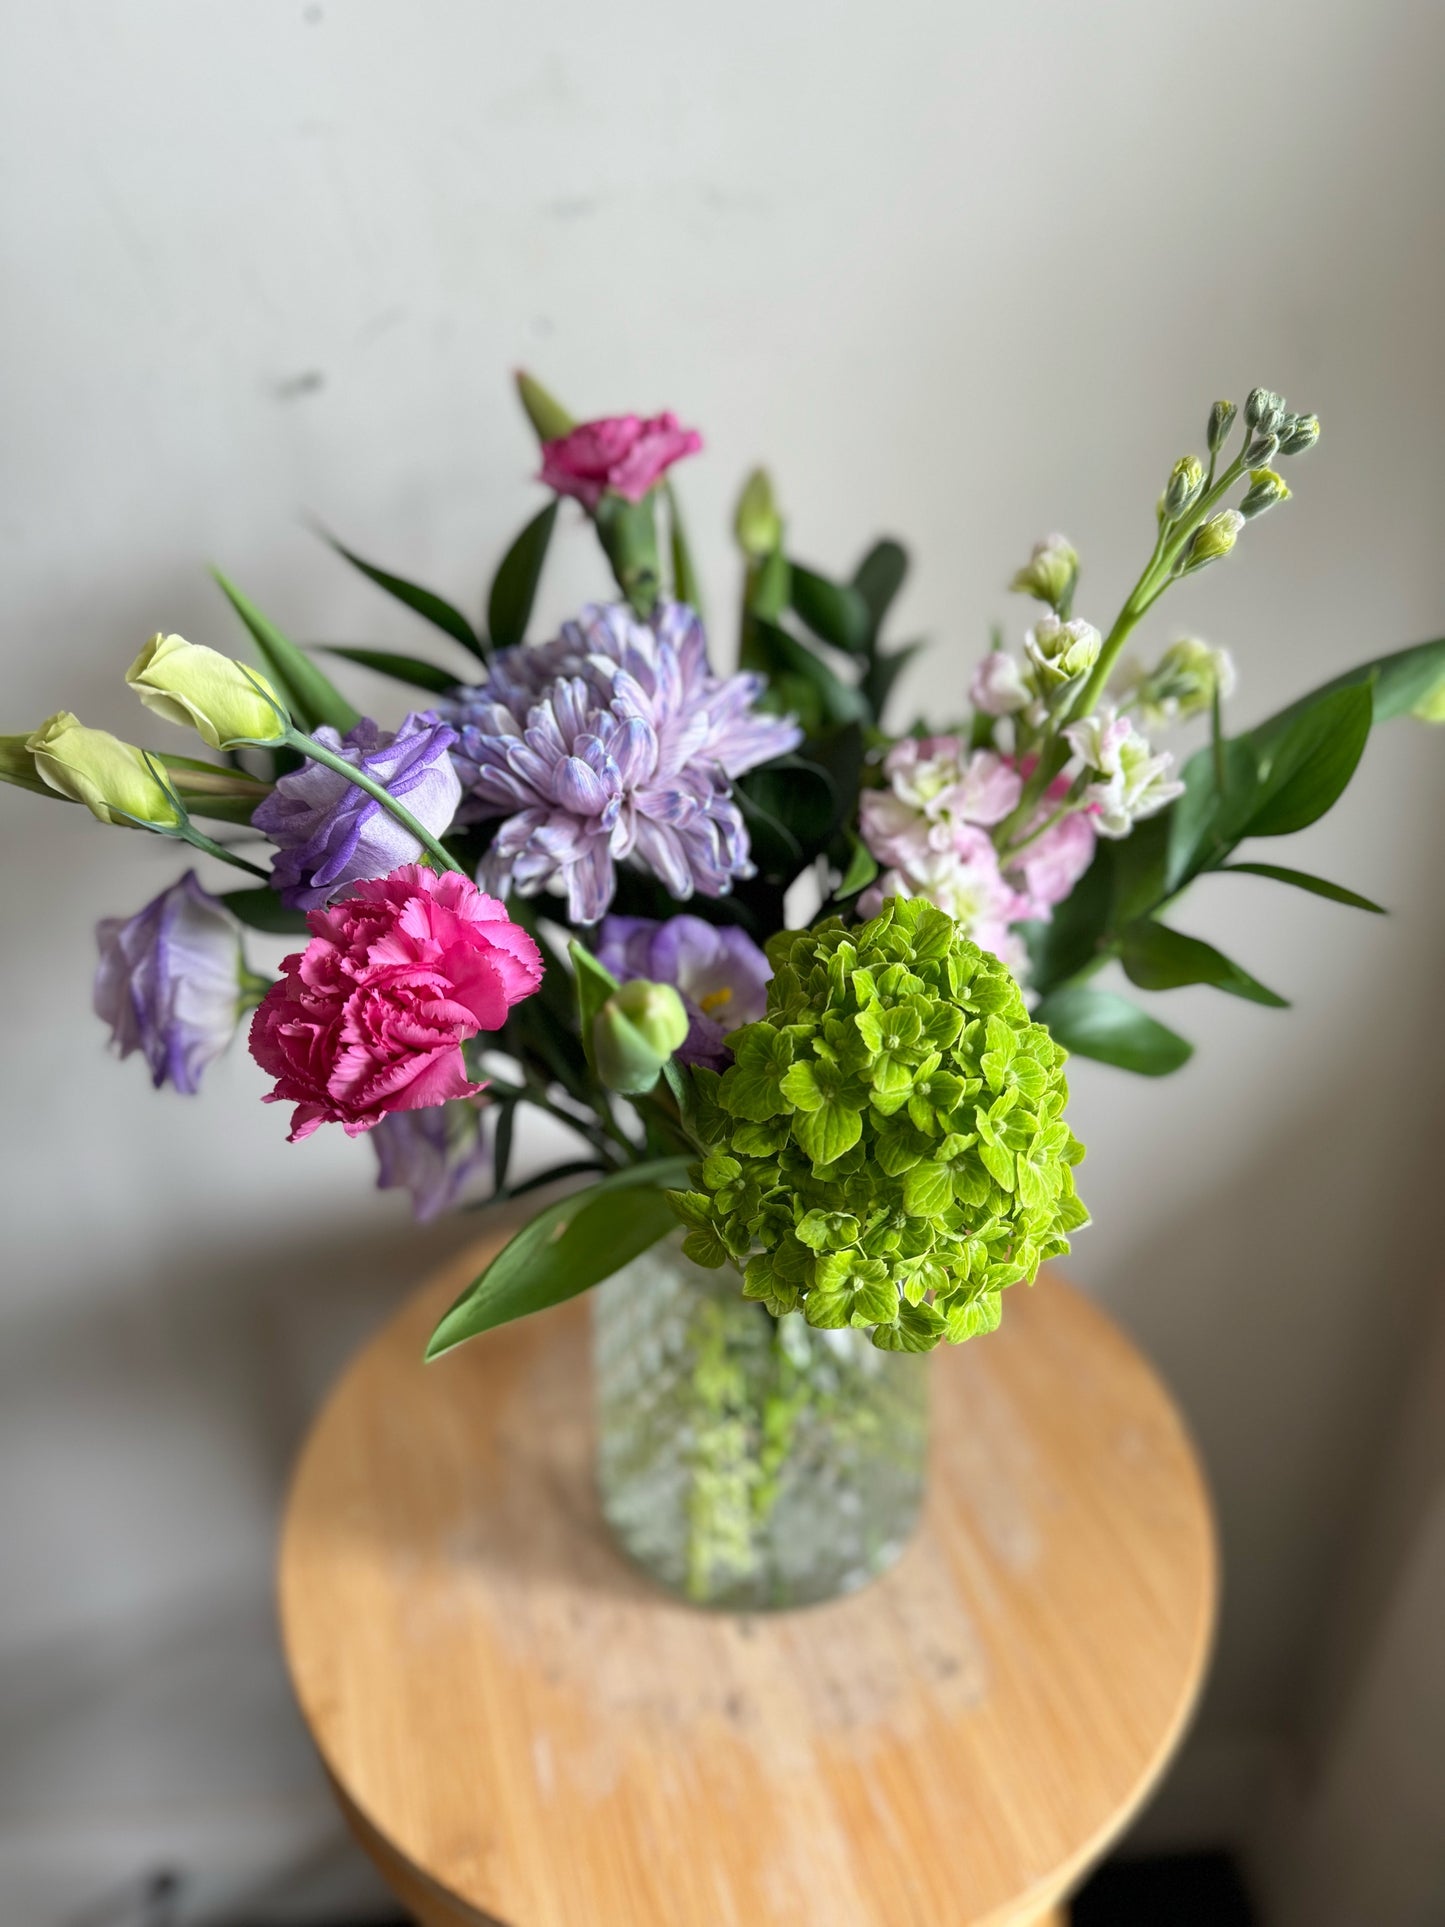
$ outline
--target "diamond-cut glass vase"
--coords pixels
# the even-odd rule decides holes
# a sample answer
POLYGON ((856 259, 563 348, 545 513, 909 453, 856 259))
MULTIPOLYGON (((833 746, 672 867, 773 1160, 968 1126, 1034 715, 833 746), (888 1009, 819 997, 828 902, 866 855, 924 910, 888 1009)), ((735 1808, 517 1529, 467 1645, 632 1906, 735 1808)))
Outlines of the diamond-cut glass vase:
POLYGON ((605 1517, 624 1550, 663 1586, 700 1604, 746 1610, 805 1605, 854 1590, 891 1565, 903 1551, 921 1508, 926 1468, 928 1359, 876 1350, 865 1332, 815 1330, 798 1313, 777 1321, 764 1307, 743 1298, 736 1272, 699 1269, 671 1242, 655 1247, 592 1294, 600 1488, 605 1517))

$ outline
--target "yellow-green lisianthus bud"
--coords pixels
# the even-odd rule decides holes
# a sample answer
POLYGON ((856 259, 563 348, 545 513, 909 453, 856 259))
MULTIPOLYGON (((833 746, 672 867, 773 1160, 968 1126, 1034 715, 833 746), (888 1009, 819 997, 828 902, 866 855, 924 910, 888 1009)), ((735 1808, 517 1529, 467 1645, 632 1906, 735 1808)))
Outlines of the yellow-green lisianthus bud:
POLYGON ((1010 585, 1012 591, 1029 595, 1057 610, 1064 604, 1073 586, 1079 566, 1079 555, 1065 536, 1055 533, 1036 543, 1028 563, 1015 574, 1010 585))
POLYGON ((1207 443, 1211 455, 1217 455, 1228 436, 1237 414, 1236 405, 1230 400, 1217 400, 1212 407, 1207 428, 1207 443))
POLYGON ((765 469, 757 468, 749 476, 740 496, 735 513, 734 528, 736 538, 743 553, 753 560, 761 560, 780 549, 783 537, 783 524, 775 499, 770 478, 765 469))
POLYGON ((31 731, 24 734, 0 736, 0 781, 44 795, 54 794, 39 775, 33 755, 27 746, 31 731))
POLYGON ((1240 503, 1240 511, 1246 520, 1253 519, 1279 503, 1290 498, 1291 491, 1277 472, 1268 468, 1257 468, 1250 473, 1250 486, 1240 503))
POLYGON ((178 635, 157 634, 141 651, 126 673, 126 681, 149 709, 169 721, 194 727, 209 747, 225 749, 248 744, 275 744, 285 740, 290 725, 285 708, 269 682, 259 673, 208 647, 192 644, 178 635))
POLYGON ((630 1096, 652 1090, 664 1065, 686 1038, 690 1023, 679 993, 673 986, 635 978, 621 985, 603 1004, 594 1021, 592 1042, 594 1059, 599 1077, 607 1088, 630 1096))
POLYGON ((1410 714, 1415 718, 1437 724, 1445 724, 1445 673, 1413 704, 1410 714))
POLYGON ((1288 457, 1303 453, 1314 446, 1320 436, 1320 424, 1318 418, 1313 414, 1295 416, 1282 427, 1279 454, 1288 457))
POLYGON ((1239 511, 1230 509, 1218 512, 1207 519, 1193 534, 1186 549, 1183 564, 1183 573, 1193 572, 1228 554, 1234 547, 1245 519, 1239 511))
POLYGON ((175 801, 140 749, 104 731, 87 728, 70 712, 57 712, 26 739, 25 747, 33 758, 35 771, 46 785, 61 795, 86 806, 101 821, 115 825, 140 824, 164 830, 175 829, 184 821, 175 801))
POLYGON ((1194 455, 1187 455, 1176 462, 1163 495, 1161 507, 1164 519, 1172 521, 1178 519, 1196 500, 1202 489, 1204 481, 1204 467, 1194 455))

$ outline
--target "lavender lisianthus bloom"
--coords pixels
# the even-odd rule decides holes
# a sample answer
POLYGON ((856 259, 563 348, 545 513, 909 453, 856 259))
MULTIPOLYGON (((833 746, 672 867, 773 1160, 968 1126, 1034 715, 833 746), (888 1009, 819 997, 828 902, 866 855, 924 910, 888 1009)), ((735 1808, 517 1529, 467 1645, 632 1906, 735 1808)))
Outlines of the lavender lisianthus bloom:
POLYGON ((676 898, 724 895, 736 879, 752 875, 746 830, 731 791, 731 778, 795 747, 802 736, 793 720, 761 714, 755 707, 763 679, 749 673, 719 678, 709 668, 702 624, 684 604, 664 604, 647 624, 623 605, 589 606, 551 642, 501 651, 486 684, 460 690, 444 708, 459 728, 456 762, 467 792, 460 814, 464 822, 504 817, 479 879, 488 890, 565 893, 574 922, 593 924, 605 913, 615 891, 615 863, 626 858, 659 877, 676 898))
POLYGON ((105 919, 96 928, 100 959, 94 982, 93 1006, 97 1015, 112 1027, 112 1042, 123 1059, 139 1049, 145 1056, 156 1089, 168 1083, 183 1094, 195 1094, 205 1068, 224 1050, 238 1026, 243 972, 240 927, 235 918, 200 885, 192 869, 129 919, 105 919))
POLYGON ((410 1192, 414 1219, 425 1224, 454 1207, 472 1179, 491 1170, 491 1152, 483 1134, 482 1111, 476 1102, 465 1098, 426 1108, 387 1113, 369 1134, 378 1164, 377 1188, 404 1188, 410 1192))
POLYGON ((689 1019, 688 1037, 675 1054, 684 1063, 722 1070, 732 1061, 723 1039, 736 1028, 759 1020, 766 1009, 766 986, 773 972, 765 955, 740 928, 716 926, 685 913, 663 921, 627 916, 608 916, 601 925, 596 953, 601 964, 622 982, 639 977, 676 987, 689 1019))
MULTIPOLYGON (((285 904, 304 911, 322 907, 354 882, 380 877, 421 857, 421 846, 377 800, 335 771, 314 761, 279 779, 272 794, 254 811, 251 824, 279 847, 271 879, 285 904)), ((430 711, 408 713, 397 732, 385 731, 366 717, 344 736, 325 726, 315 732, 318 741, 353 763, 402 803, 435 836, 449 828, 463 790, 449 753, 457 741, 457 730, 430 711)))

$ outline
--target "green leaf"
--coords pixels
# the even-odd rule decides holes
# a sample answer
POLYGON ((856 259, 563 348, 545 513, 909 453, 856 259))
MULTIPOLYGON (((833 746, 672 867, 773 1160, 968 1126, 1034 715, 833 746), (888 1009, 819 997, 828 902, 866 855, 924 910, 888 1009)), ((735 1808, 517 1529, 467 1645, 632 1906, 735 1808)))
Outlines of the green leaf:
POLYGON ((793 1120, 793 1133, 798 1143, 815 1165, 821 1166, 833 1163, 860 1141, 862 1126, 860 1114, 839 1102, 829 1101, 809 1112, 798 1111, 793 1120))
POLYGON ((1362 755, 1372 724, 1372 696, 1369 684, 1346 687, 1318 700, 1278 733, 1249 732, 1259 767, 1259 793, 1237 828, 1232 812, 1226 814, 1226 834, 1238 841, 1247 837, 1291 834, 1311 825, 1330 809, 1347 786, 1362 755))
POLYGON ((881 719, 897 678, 911 661, 925 646, 919 639, 886 654, 875 655, 865 675, 864 692, 875 716, 881 719))
POLYGON ((482 660, 486 660, 486 650, 466 617, 453 605, 434 592, 369 563, 350 550, 338 540, 323 531, 323 537, 334 550, 378 586, 482 660))
POLYGON ((663 485, 668 511, 670 557, 674 599, 685 604, 701 617, 702 613, 701 587, 696 571, 677 495, 668 481, 663 485))
POLYGON ((578 1019, 583 1048, 588 1064, 593 1066, 592 1032, 597 1015, 608 998, 619 988, 618 981, 578 940, 572 939, 567 947, 574 967, 578 1019))
POLYGON ((1287 1007, 1287 1000, 1265 987, 1211 945, 1155 921, 1142 920, 1127 926, 1123 934, 1121 956, 1126 975, 1141 988, 1159 990, 1204 983, 1233 995, 1271 1007, 1287 1007))
POLYGON ((759 616, 751 623, 750 644, 743 667, 761 670, 769 679, 770 693, 778 707, 794 711, 809 736, 830 725, 867 720, 868 705, 858 689, 842 681, 811 649, 777 624, 759 616))
POLYGON ((556 440, 564 436, 578 425, 576 419, 539 383, 523 370, 515 374, 515 384, 524 409, 540 441, 556 440))
POLYGON ((1123 997, 1077 985, 1060 988, 1044 998, 1034 1012, 1034 1020, 1045 1025, 1058 1042, 1072 1053, 1142 1075, 1163 1076, 1180 1068, 1191 1057, 1194 1046, 1123 997))
POLYGON ((555 497, 527 523, 506 552, 494 576, 488 598, 487 622, 491 641, 495 647, 510 647, 523 643, 558 511, 559 501, 555 497))
POLYGON ((260 885, 222 893, 218 900, 247 927, 273 934, 306 935, 309 929, 304 912, 288 907, 270 886, 260 885))
POLYGON ((678 1219, 664 1189, 683 1182, 689 1160, 679 1157, 627 1168, 548 1206, 517 1233, 441 1318, 424 1353, 429 1361, 487 1330, 580 1294, 627 1264, 677 1227, 678 1219))
POLYGON ((327 724, 344 734, 360 720, 359 712, 344 698, 310 657, 289 640, 260 610, 217 570, 213 576, 251 634, 261 658, 263 668, 298 723, 308 731, 327 724))
POLYGON ((458 676, 436 664, 404 654, 373 648, 332 645, 319 645, 325 652, 402 683, 438 694, 450 694, 458 687, 458 676))
POLYGON ((875 629, 868 601, 857 588, 835 582, 792 560, 790 594, 791 606, 802 622, 822 640, 850 654, 862 654, 867 648, 875 629))
POLYGON ((850 836, 851 851, 848 863, 841 880, 833 894, 836 900, 843 901, 855 896, 875 880, 880 871, 877 861, 864 843, 858 837, 850 836))
POLYGON ((1386 914, 1383 906, 1348 888, 1291 868, 1255 862, 1238 862, 1219 866, 1219 873, 1250 873, 1270 878, 1342 904, 1378 914, 1386 914))
POLYGON ((1260 726, 1260 734, 1287 724, 1322 697, 1349 687, 1372 685, 1374 721, 1381 722, 1411 713, 1445 673, 1445 638, 1438 638, 1360 664, 1293 703, 1260 726))
POLYGON ((871 628, 869 642, 875 643, 890 606, 900 590, 908 569, 907 551, 895 540, 883 537, 870 548, 854 572, 852 587, 862 598, 868 609, 871 628))
POLYGON ((1128 848, 1100 839, 1092 862, 1070 895, 1057 905, 1049 922, 1027 922, 1020 927, 1030 954, 1030 983, 1044 994, 1096 962, 1105 936, 1112 897, 1112 871, 1117 849, 1128 848))

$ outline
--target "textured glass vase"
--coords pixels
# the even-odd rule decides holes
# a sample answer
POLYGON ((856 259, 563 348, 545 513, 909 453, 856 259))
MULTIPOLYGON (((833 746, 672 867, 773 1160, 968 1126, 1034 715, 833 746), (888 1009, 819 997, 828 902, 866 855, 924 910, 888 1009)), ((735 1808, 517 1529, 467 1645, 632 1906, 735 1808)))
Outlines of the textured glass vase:
POLYGON ((624 1550, 663 1586, 699 1604, 748 1610, 806 1605, 856 1589, 897 1560, 919 1516, 926 1471, 928 1359, 876 1350, 864 1332, 815 1330, 796 1314, 780 1320, 742 1297, 737 1273, 697 1268, 672 1241, 656 1247, 592 1293, 600 1490, 605 1517, 624 1550))

